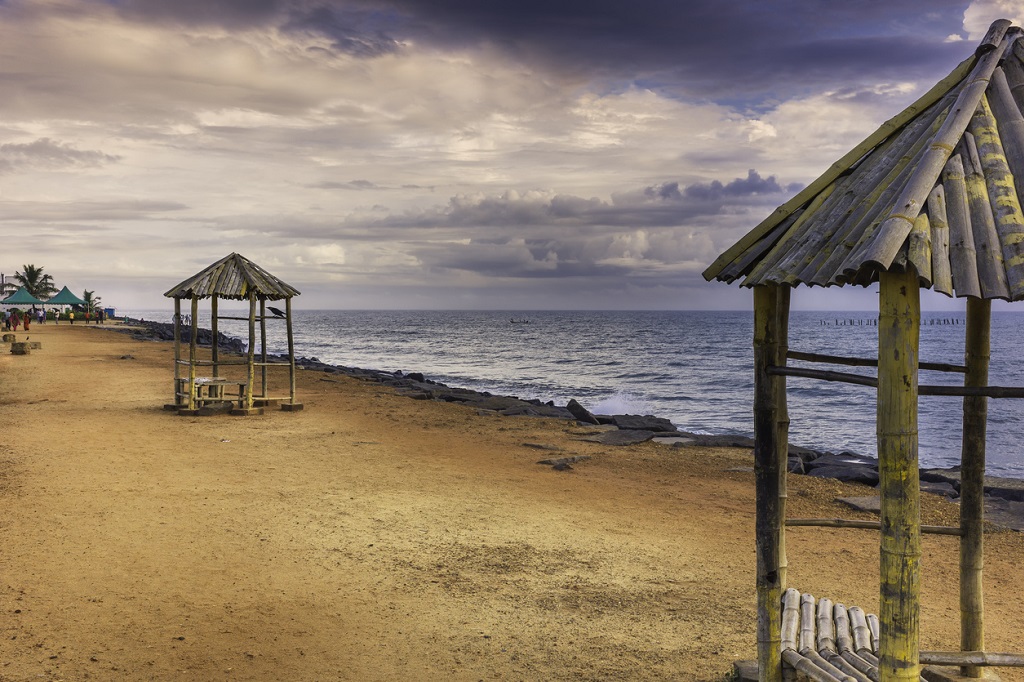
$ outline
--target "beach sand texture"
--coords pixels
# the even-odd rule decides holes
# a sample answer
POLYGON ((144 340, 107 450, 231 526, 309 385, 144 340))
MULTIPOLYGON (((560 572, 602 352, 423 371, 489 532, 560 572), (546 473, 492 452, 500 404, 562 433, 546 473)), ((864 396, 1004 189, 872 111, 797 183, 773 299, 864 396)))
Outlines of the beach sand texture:
MULTIPOLYGON (((378 385, 318 372, 299 372, 299 396, 306 410, 253 417, 179 417, 160 408, 171 399, 173 347, 92 327, 42 325, 29 332, 43 347, 23 356, 0 353, 0 563, 0 680, 330 680, 723 680, 735 659, 754 657, 753 477, 749 450, 674 448, 649 443, 620 449, 576 440, 579 428, 559 420, 480 415, 465 407, 403 398, 378 385), (591 455, 564 473, 535 463, 548 456, 591 455), (559 447, 560 453, 525 444, 559 447)), ((877 534, 868 531, 798 528, 789 532, 790 586, 877 613, 877 534)), ((1024 592, 1024 542, 1016 532, 987 535, 987 642, 990 651, 1024 651, 1018 600, 1024 592)), ((956 649, 959 639, 955 539, 928 535, 923 542, 923 648, 956 649)), ((869 488, 806 477, 790 477, 789 516, 867 518, 834 502, 835 497, 870 494, 869 488)), ((924 522, 955 524, 956 506, 926 494, 924 522)), ((1002 669, 1003 680, 1024 680, 1024 673, 1002 669)))

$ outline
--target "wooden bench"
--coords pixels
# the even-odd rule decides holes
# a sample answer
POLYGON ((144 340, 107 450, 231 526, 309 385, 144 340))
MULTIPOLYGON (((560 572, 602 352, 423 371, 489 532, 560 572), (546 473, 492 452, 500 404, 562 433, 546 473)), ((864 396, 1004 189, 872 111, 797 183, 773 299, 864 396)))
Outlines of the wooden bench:
POLYGON ((226 402, 235 403, 239 409, 245 408, 245 395, 248 382, 243 380, 234 380, 217 377, 196 377, 190 386, 188 377, 179 379, 179 387, 177 396, 182 406, 187 407, 190 395, 194 396, 195 405, 197 409, 209 404, 226 402), (237 387, 237 396, 233 394, 226 398, 226 387, 237 387))

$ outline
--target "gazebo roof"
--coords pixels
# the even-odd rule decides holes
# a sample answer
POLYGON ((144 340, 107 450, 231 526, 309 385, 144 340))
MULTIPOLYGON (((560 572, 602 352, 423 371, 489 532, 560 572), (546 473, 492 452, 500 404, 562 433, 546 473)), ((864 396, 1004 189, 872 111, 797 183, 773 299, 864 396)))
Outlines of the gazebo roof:
POLYGON ((1 304, 16 305, 41 305, 45 303, 28 292, 27 288, 23 286, 8 297, 0 301, 1 304))
POLYGON ((1024 115, 1024 41, 1018 40, 1024 30, 1002 19, 994 23, 975 53, 920 99, 884 125, 725 252, 704 273, 704 278, 750 286, 773 284, 820 286, 867 285, 877 280, 880 270, 903 271, 914 265, 922 286, 949 295, 1024 301, 1024 115))
POLYGON ((66 285, 58 293, 45 302, 49 304, 66 305, 84 305, 85 301, 73 294, 66 285))
POLYGON ((280 300, 299 295, 299 291, 282 281, 251 261, 236 253, 232 253, 170 289, 164 295, 170 298, 196 298, 201 299, 215 296, 226 299, 247 300, 253 291, 257 298, 267 300, 280 300))

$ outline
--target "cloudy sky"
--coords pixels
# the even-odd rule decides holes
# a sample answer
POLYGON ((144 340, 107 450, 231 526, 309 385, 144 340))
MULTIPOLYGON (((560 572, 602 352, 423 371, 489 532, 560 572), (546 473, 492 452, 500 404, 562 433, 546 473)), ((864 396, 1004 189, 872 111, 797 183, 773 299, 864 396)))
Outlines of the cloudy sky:
MULTIPOLYGON (((702 280, 700 272, 722 251, 854 145, 967 58, 994 18, 1024 19, 1021 0, 633 0, 175 0, 0 0, 0 270, 6 275, 34 263, 78 293, 87 287, 120 309, 167 307, 161 292, 233 250, 245 255, 303 291, 295 306, 306 308, 655 309, 748 308, 750 291, 702 280)), ((870 291, 798 289, 796 307, 872 307, 870 291)))

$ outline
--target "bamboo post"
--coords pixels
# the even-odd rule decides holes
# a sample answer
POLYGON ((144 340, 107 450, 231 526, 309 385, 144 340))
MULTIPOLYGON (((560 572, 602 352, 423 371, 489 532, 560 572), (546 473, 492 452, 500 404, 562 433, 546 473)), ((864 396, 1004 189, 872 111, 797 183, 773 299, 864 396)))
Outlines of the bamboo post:
POLYGON ((780 580, 780 551, 779 540, 782 530, 782 517, 780 513, 780 482, 781 454, 778 442, 778 393, 776 380, 767 371, 779 356, 778 340, 779 296, 774 286, 755 286, 754 291, 754 407, 756 510, 755 534, 756 550, 756 582, 758 605, 757 632, 759 682, 780 682, 782 678, 781 661, 781 612, 782 584, 780 580))
POLYGON ((917 407, 920 295, 917 274, 912 266, 902 273, 880 272, 879 347, 877 430, 881 502, 880 579, 880 616, 882 627, 879 656, 881 682, 918 680, 919 671, 920 565, 920 516, 917 407))
MULTIPOLYGON (((787 556, 785 523, 788 493, 787 488, 788 460, 788 436, 790 424, 787 400, 787 381, 784 375, 774 375, 777 409, 775 442, 778 450, 779 502, 779 524, 778 533, 779 555, 779 581, 781 590, 785 590, 787 586, 788 561, 787 556)), ((788 335, 791 295, 791 288, 787 286, 775 286, 777 297, 777 314, 778 346, 773 365, 784 367, 787 363, 788 347, 788 335)))
POLYGON ((286 312, 287 346, 288 346, 289 368, 290 403, 294 405, 295 401, 296 387, 294 342, 293 333, 291 297, 285 298, 286 312))
POLYGON ((253 385, 255 378, 255 370, 254 366, 255 358, 255 326, 256 304, 256 293, 253 291, 248 294, 249 302, 249 342, 247 356, 248 367, 247 382, 245 397, 245 409, 248 411, 253 409, 253 385))
POLYGON ((195 386, 197 355, 198 319, 198 299, 194 295, 191 299, 191 333, 189 353, 189 398, 188 409, 193 412, 196 408, 196 390, 195 386))
POLYGON ((214 378, 219 377, 219 352, 218 339, 219 335, 218 326, 218 296, 213 294, 211 300, 211 318, 212 346, 211 352, 212 368, 212 374, 214 378))
POLYGON ((267 376, 267 344, 266 321, 266 301, 261 296, 260 301, 260 312, 261 352, 261 396, 265 399, 269 396, 267 376))
POLYGON ((181 299, 175 296, 174 301, 174 404, 180 406, 182 402, 180 393, 180 382, 181 374, 180 370, 181 352, 181 299))
MULTIPOLYGON (((960 581, 961 649, 965 651, 984 651, 983 560, 984 482, 986 445, 987 398, 983 396, 968 396, 963 399, 963 425, 961 471, 960 525, 963 533, 960 545, 960 581)), ((991 300, 967 298, 967 324, 965 346, 965 364, 968 368, 963 385, 974 387, 986 386, 988 382, 990 351, 991 300)), ((981 677, 981 669, 976 666, 965 666, 961 673, 967 677, 981 677)))

